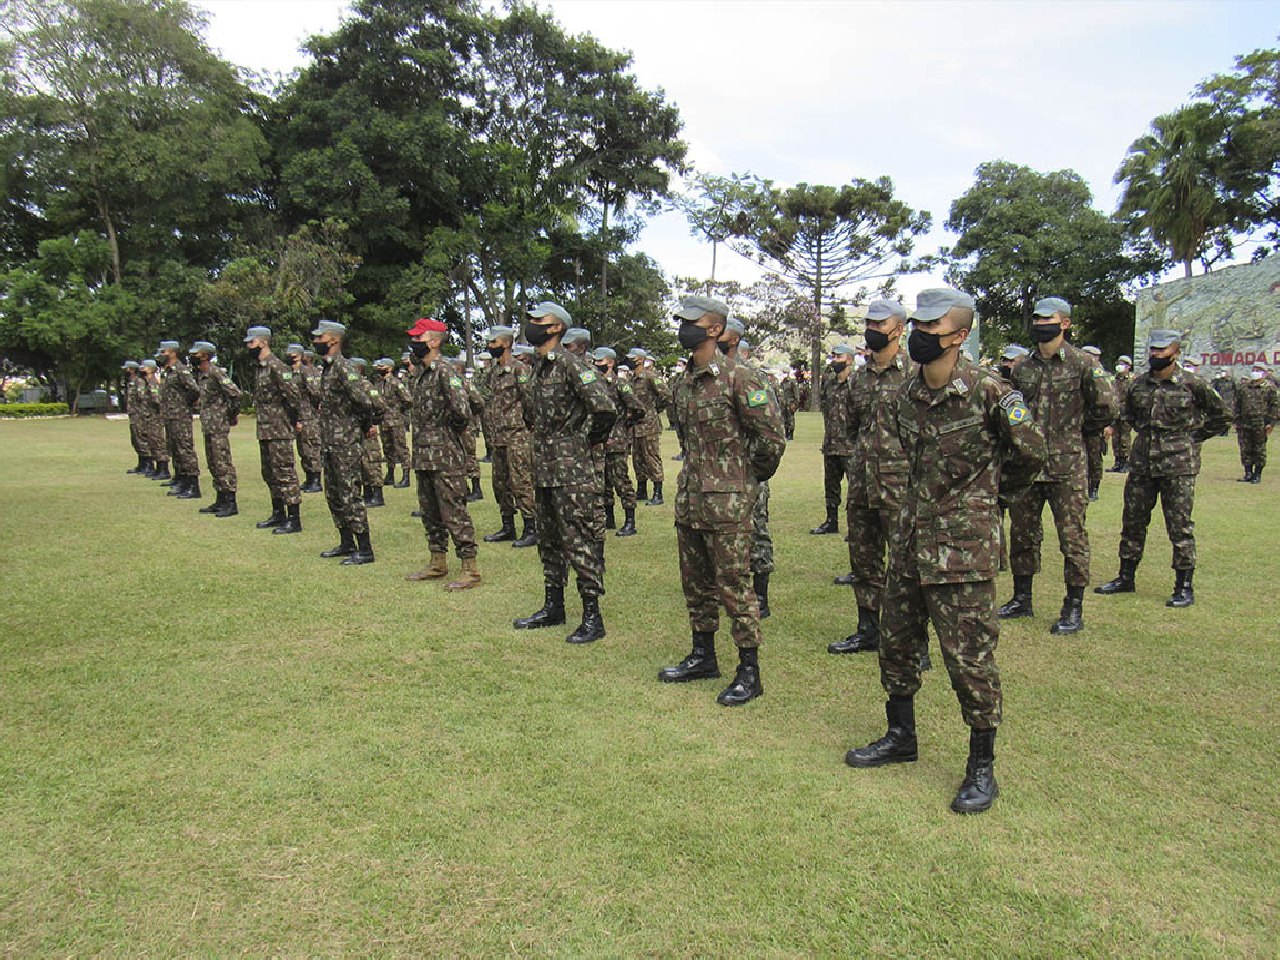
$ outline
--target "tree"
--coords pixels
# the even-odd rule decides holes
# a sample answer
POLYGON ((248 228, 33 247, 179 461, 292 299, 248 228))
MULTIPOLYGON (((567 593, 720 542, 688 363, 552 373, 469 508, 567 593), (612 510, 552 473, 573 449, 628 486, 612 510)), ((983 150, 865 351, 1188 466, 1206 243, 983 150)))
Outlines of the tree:
POLYGON ((709 280, 713 287, 716 281, 717 257, 719 246, 733 236, 744 236, 749 233, 752 202, 760 181, 750 174, 734 174, 727 178, 709 174, 699 174, 694 180, 692 191, 675 200, 676 207, 684 213, 689 222, 691 235, 707 240, 713 246, 709 280))

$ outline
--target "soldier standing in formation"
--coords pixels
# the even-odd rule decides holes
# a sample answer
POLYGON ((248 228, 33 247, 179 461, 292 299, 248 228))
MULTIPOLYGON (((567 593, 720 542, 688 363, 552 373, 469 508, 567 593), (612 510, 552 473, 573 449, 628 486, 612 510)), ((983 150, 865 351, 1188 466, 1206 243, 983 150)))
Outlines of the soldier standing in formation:
POLYGON ((589 447, 605 439, 613 425, 617 411, 599 374, 560 348, 560 340, 572 321, 567 310, 547 300, 532 309, 522 332, 537 353, 524 395, 524 416, 532 432, 534 478, 540 555, 544 578, 544 605, 538 612, 514 622, 515 629, 543 628, 565 623, 564 590, 570 565, 574 569, 583 606, 583 620, 567 640, 572 643, 587 643, 606 636, 598 599, 604 594, 600 495, 589 447))
POLYGON ((1130 428, 1121 417, 1128 389, 1133 380, 1132 368, 1133 364, 1132 358, 1122 354, 1117 360, 1113 383, 1114 397, 1117 414, 1112 426, 1112 445, 1114 464, 1107 472, 1120 473, 1127 473, 1130 448, 1131 432, 1130 428))
POLYGON ((318 409, 320 399, 321 377, 319 369, 314 365, 314 352, 300 344, 290 343, 286 350, 286 362, 298 386, 298 398, 301 428, 296 432, 297 454, 304 473, 304 481, 299 489, 303 493, 322 492, 320 478, 322 470, 318 409))
POLYGON ((848 393, 844 386, 853 371, 854 349, 846 344, 842 344, 833 349, 829 373, 823 377, 819 399, 824 421, 824 436, 821 449, 824 468, 824 491, 826 518, 823 523, 809 532, 816 535, 839 533, 838 515, 841 502, 842 484, 849 471, 849 459, 853 452, 848 429, 848 393))
POLYGON ((649 505, 660 505, 664 503, 663 493, 664 475, 660 445, 662 428, 660 414, 670 402, 670 389, 656 376, 651 355, 641 348, 635 347, 628 351, 628 359, 635 363, 630 381, 634 395, 644 412, 644 416, 632 424, 634 436, 633 461, 637 484, 637 499, 649 505), (652 497, 648 490, 648 483, 653 483, 652 497))
POLYGON ((1062 298, 1048 297, 1035 304, 1031 335, 1037 347, 1013 366, 1012 381, 1044 435, 1048 456, 1035 482, 1009 503, 1010 527, 1010 565, 1014 580, 1014 595, 998 612, 1002 619, 1033 617, 1032 589, 1035 574, 1040 571, 1044 505, 1050 504, 1063 557, 1066 594, 1058 621, 1050 628, 1053 635, 1073 634, 1083 629, 1082 607, 1084 591, 1089 582, 1090 551, 1086 525, 1088 473, 1086 443, 1091 437, 1100 437, 1115 417, 1112 388, 1102 368, 1092 357, 1067 342, 1065 333, 1070 327, 1071 306, 1062 298))
POLYGON ((798 410, 800 397, 798 384, 787 369, 780 369, 780 377, 778 389, 783 421, 785 440, 790 441, 794 439, 795 417, 798 410))
POLYGON ((900 348, 907 310, 900 302, 880 299, 868 305, 865 338, 870 360, 848 379, 848 429, 853 450, 848 488, 847 525, 851 571, 850 580, 859 612, 856 633, 828 645, 828 653, 841 654, 878 650, 886 573, 886 550, 906 490, 908 463, 897 431, 897 394, 915 371, 900 348))
POLYGON ((467 398, 469 415, 467 427, 464 432, 464 448, 467 452, 466 475, 471 489, 466 495, 466 502, 477 502, 484 499, 480 483, 481 477, 477 450, 479 435, 483 427, 484 404, 483 398, 474 383, 474 371, 466 368, 464 358, 460 356, 454 359, 455 374, 462 380, 467 398))
POLYGON ((1241 482, 1260 483, 1262 472, 1266 464, 1267 442, 1275 423, 1280 420, 1280 392, 1267 377, 1268 368, 1265 362, 1255 362, 1249 378, 1233 390, 1234 417, 1241 460, 1245 472, 1241 482))
MULTIPOLYGON (((1211 380, 1211 385, 1223 400, 1224 404, 1229 411, 1235 409, 1235 398, 1236 384, 1228 368, 1223 367, 1211 380)), ((1265 371, 1265 363, 1262 367, 1265 371)))
POLYGON ((466 505, 466 430, 472 417, 466 384, 450 362, 442 358, 440 351, 448 330, 444 323, 431 318, 420 318, 407 331, 419 368, 412 387, 413 465, 417 478, 418 498, 431 559, 430 566, 406 576, 411 581, 437 580, 448 577, 447 550, 450 536, 463 568, 459 578, 446 584, 446 590, 455 591, 478 587, 482 581, 477 565, 477 546, 474 527, 466 505))
POLYGON ((145 359, 138 364, 141 377, 138 395, 140 406, 141 429, 146 438, 144 442, 151 454, 151 471, 145 475, 150 479, 164 481, 170 478, 169 462, 164 421, 162 416, 159 395, 158 367, 154 359, 145 359))
POLYGON ((374 416, 374 431, 364 438, 360 477, 364 505, 368 508, 385 506, 383 491, 383 451, 380 437, 383 421, 386 414, 386 405, 380 389, 364 377, 369 367, 367 359, 354 357, 347 361, 359 373, 359 383, 369 396, 373 406, 374 416))
POLYGON ((383 485, 404 488, 409 487, 409 456, 404 422, 412 406, 412 398, 408 389, 402 381, 394 375, 395 360, 383 357, 374 362, 375 384, 384 401, 385 411, 383 423, 379 431, 387 467, 383 485), (402 470, 402 477, 398 483, 395 477, 395 469, 398 464, 402 470))
POLYGON ((950 808, 960 814, 986 811, 999 794, 994 769, 994 744, 1003 709, 1000 677, 994 656, 1000 628, 995 608, 997 498, 1028 484, 1046 455, 1043 437, 1019 394, 960 354, 973 323, 974 299, 950 288, 934 288, 919 293, 909 344, 910 357, 921 367, 897 395, 898 434, 909 463, 908 483, 890 550, 879 657, 889 727, 884 737, 846 755, 846 763, 857 768, 916 761, 918 755, 913 699, 921 684, 921 652, 927 644, 927 627, 932 622, 971 737, 966 774, 950 808))
POLYGON ((534 546, 538 542, 532 479, 532 450, 528 428, 524 421, 521 389, 528 381, 528 369, 515 360, 513 349, 515 330, 508 326, 494 326, 484 334, 492 361, 485 372, 486 417, 489 427, 486 445, 492 459, 492 484, 502 520, 502 529, 484 537, 485 542, 512 542, 514 547, 534 546), (518 540, 514 522, 517 509, 522 517, 523 531, 518 540))
POLYGON ((1152 330, 1149 337, 1149 371, 1131 384, 1121 416, 1135 430, 1129 473, 1126 479, 1120 549, 1120 569, 1116 578, 1095 589, 1095 593, 1105 595, 1134 592, 1136 569, 1142 558, 1152 510, 1159 498, 1173 549, 1174 591, 1166 606, 1185 607, 1194 604, 1193 577, 1196 561, 1192 518, 1196 477, 1200 469, 1200 445, 1210 437, 1224 435, 1230 423, 1229 414, 1217 393, 1205 382, 1181 369, 1176 362, 1181 347, 1181 334, 1171 330, 1152 330))
POLYGON ((140 429, 140 405, 137 401, 140 381, 139 366, 137 361, 127 359, 122 366, 125 378, 125 388, 124 392, 130 433, 130 442, 137 456, 137 463, 135 467, 126 470, 126 474, 146 474, 148 457, 144 451, 144 443, 140 429))
POLYGON ((635 522, 637 496, 630 477, 628 431, 630 425, 644 416, 644 411, 636 397, 630 383, 618 379, 616 375, 617 352, 607 347, 598 347, 593 354, 594 366, 605 383, 619 415, 603 445, 605 521, 606 529, 615 529, 614 497, 615 493, 623 508, 624 520, 622 527, 617 529, 616 536, 623 537, 632 536, 637 533, 635 522))
MULTIPOLYGON (((1084 445, 1087 459, 1088 499, 1091 503, 1099 499, 1100 484, 1102 479, 1105 454, 1110 425, 1108 423, 1106 431, 1084 435, 1084 445)), ((1112 400, 1112 406, 1114 410, 1114 388, 1101 363, 1101 350, 1095 346, 1089 345, 1081 348, 1081 352, 1089 356, 1102 373, 1102 377, 1107 380, 1107 388, 1112 400)))
POLYGON ((738 706, 764 694, 758 659, 761 636, 759 603, 750 581, 751 521, 758 484, 774 475, 785 448, 780 410, 754 372, 718 355, 717 342, 725 331, 730 308, 721 300, 694 295, 683 299, 675 318, 680 321, 679 342, 689 354, 689 364, 674 388, 672 404, 684 441, 685 460, 678 481, 675 516, 681 576, 692 631, 692 651, 683 661, 658 672, 662 682, 682 682, 720 677, 714 641, 723 605, 740 658, 734 679, 716 698, 722 706, 738 706))
POLYGON ((294 443, 302 428, 302 395, 305 389, 301 380, 271 349, 272 330, 264 326, 252 326, 246 332, 244 343, 254 363, 255 376, 253 397, 256 414, 256 436, 259 444, 261 476, 269 491, 272 508, 270 516, 256 524, 257 529, 271 529, 276 534, 292 534, 302 531, 300 516, 300 492, 294 456, 294 443))
POLYGON ((200 418, 207 465, 212 478, 216 496, 213 503, 202 508, 198 511, 223 518, 237 515, 237 475, 233 460, 229 436, 230 429, 238 422, 241 391, 222 368, 212 362, 217 347, 206 341, 197 341, 189 349, 196 371, 195 377, 200 389, 200 418))
POLYGON ((162 341, 156 355, 158 364, 161 368, 159 394, 161 413, 164 420, 167 448, 174 465, 174 479, 161 485, 172 487, 168 495, 184 499, 199 498, 199 465, 194 446, 192 418, 199 401, 199 389, 188 366, 180 361, 178 356, 179 346, 178 341, 162 341))
POLYGON ((314 349, 322 364, 320 417, 325 494, 332 517, 340 535, 340 544, 321 553, 322 557, 343 557, 342 565, 359 565, 376 562, 370 540, 366 509, 358 491, 364 440, 375 435, 373 402, 359 375, 341 354, 346 329, 343 324, 322 320, 312 332, 314 349))

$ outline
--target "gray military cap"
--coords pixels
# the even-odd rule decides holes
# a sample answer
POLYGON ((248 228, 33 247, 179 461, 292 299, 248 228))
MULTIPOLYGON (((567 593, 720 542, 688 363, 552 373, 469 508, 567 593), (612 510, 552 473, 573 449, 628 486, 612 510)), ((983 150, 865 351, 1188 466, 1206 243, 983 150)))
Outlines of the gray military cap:
POLYGON ((413 360, 413 355, 411 351, 406 351, 402 353, 401 360, 407 362, 413 360))
POLYGON ((306 349, 302 344, 296 343, 289 343, 285 351, 286 355, 305 355, 306 349))
POLYGON ((752 348, 752 343, 744 339, 740 341, 738 347, 740 351, 750 351, 752 348))
POLYGON ((310 348, 304 348, 303 353, 304 358, 314 359, 315 355, 315 351, 310 348))
POLYGON ((172 350, 176 351, 180 349, 180 345, 178 341, 168 340, 164 340, 160 342, 156 355, 158 356, 167 350, 172 350))
POLYGON ((642 359, 647 358, 650 356, 648 352, 642 348, 637 346, 629 349, 627 353, 627 358, 638 358, 642 359))
POLYGON ((529 315, 534 318, 553 317, 567 325, 572 324, 571 316, 567 310, 558 304, 551 301, 543 301, 528 311, 529 315))
POLYGON ((562 337, 561 344, 566 345, 579 342, 592 343, 592 338, 591 333, 587 329, 579 327, 571 327, 566 330, 562 337))
POLYGON ((680 302, 680 306, 673 316, 679 319, 689 321, 695 321, 699 319, 706 313, 715 313, 728 318, 730 311, 727 303, 717 298, 697 295, 683 297, 680 302))
POLYGON ((1033 314, 1038 317, 1050 317, 1059 313, 1070 318, 1072 307, 1065 299, 1058 297, 1048 297, 1038 300, 1033 309, 1033 314))
POLYGON ((152 359, 145 359, 139 363, 139 368, 150 370, 157 370, 157 363, 152 359))
POLYGON ((496 325, 489 328, 484 332, 483 336, 486 343, 494 341, 500 338, 510 338, 514 339, 516 331, 513 327, 504 325, 496 325))
POLYGON ((843 355, 852 356, 856 355, 854 348, 847 344, 842 343, 833 348, 831 352, 833 356, 843 355))
POLYGON ((1101 350, 1097 346, 1091 345, 1087 345, 1082 348, 1082 352, 1083 352, 1097 358, 1101 358, 1101 350))
POLYGON ((345 325, 334 321, 322 320, 318 324, 316 328, 311 331, 311 336, 319 336, 327 333, 331 333, 340 336, 345 337, 346 333, 346 329, 345 325))
POLYGON ((597 360, 602 360, 607 359, 616 361, 617 357, 616 351, 611 348, 604 346, 596 348, 593 352, 593 358, 597 360))
POLYGON ((906 308, 901 302, 888 299, 875 299, 867 307, 866 319, 875 322, 879 322, 895 316, 905 319, 907 315, 906 308))
POLYGON ((1182 337, 1180 331, 1165 329, 1152 329, 1149 334, 1149 349, 1163 349, 1181 342, 1182 337))
POLYGON ((534 348, 527 344, 515 344, 512 349, 513 355, 522 356, 532 355, 536 352, 534 348))
POLYGON ((957 307, 971 309, 975 309, 975 302, 971 296, 961 291, 952 288, 942 287, 923 290, 917 296, 916 308, 911 315, 911 319, 926 322, 940 319, 950 310, 957 307))
POLYGON ((247 343, 254 339, 263 339, 270 340, 272 336, 272 332, 269 327, 261 326, 251 326, 247 331, 243 342, 247 343))
POLYGON ((381 367, 394 368, 395 362, 393 359, 384 357, 375 360, 373 365, 376 367, 381 367))
POLYGON ((485 361, 492 360, 492 354, 487 351, 483 351, 475 355, 476 359, 485 361))
POLYGON ((207 353, 214 356, 217 352, 216 346, 207 341, 196 341, 188 348, 188 353, 193 355, 199 353, 207 353))
POLYGON ((139 366, 139 362, 132 360, 126 360, 122 366, 122 369, 137 369, 139 366))
POLYGON ((1117 363, 1122 363, 1127 364, 1132 367, 1133 361, 1131 357, 1127 355, 1120 355, 1117 359, 1117 363))
POLYGON ((1016 360, 1029 354, 1029 350, 1022 346, 1015 344, 1010 344, 1004 348, 1002 355, 1002 359, 1007 360, 1016 360))
POLYGON ((725 324, 726 330, 735 332, 740 337, 745 336, 745 326, 742 321, 735 317, 727 317, 725 324))
POLYGON ((362 371, 366 369, 368 365, 367 360, 357 357, 349 358, 348 363, 356 367, 362 371))

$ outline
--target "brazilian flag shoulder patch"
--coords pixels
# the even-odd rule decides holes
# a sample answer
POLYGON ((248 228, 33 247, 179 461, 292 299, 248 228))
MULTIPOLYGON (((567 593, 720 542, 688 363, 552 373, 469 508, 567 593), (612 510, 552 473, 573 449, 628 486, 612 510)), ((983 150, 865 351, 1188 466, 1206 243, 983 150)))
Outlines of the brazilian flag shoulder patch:
POLYGON ((517 377, 517 382, 520 384, 526 384, 529 380, 529 376, 526 374, 522 374, 517 377))
POLYGON ((768 402, 768 392, 764 389, 757 389, 748 393, 747 398, 747 404, 749 408, 754 408, 766 405, 768 402))
POLYGON ((1095 378, 1105 378, 1107 375, 1104 369, 1100 366, 1095 366, 1091 375, 1095 378))
POLYGON ((632 389, 629 384, 624 383, 620 384, 618 388, 620 393, 628 394, 632 393, 632 389))
POLYGON ((1018 424, 1024 421, 1029 415, 1029 411, 1027 407, 1019 401, 1009 406, 1007 410, 1007 417, 1010 424, 1018 424))
POLYGON ((580 379, 583 384, 590 384, 596 381, 598 375, 593 371, 588 371, 582 371, 579 375, 580 379))
POLYGON ((374 397, 380 396, 379 390, 375 389, 370 389, 370 395, 374 397))
POLYGON ((346 378, 350 381, 356 381, 360 379, 359 375, 355 373, 348 373, 346 378))
POLYGON ((283 372, 281 375, 283 380, 287 381, 292 379, 292 373, 288 372, 283 372))
POLYGON ((449 385, 454 388, 459 388, 463 386, 463 383, 462 379, 456 376, 451 376, 449 380, 449 385))

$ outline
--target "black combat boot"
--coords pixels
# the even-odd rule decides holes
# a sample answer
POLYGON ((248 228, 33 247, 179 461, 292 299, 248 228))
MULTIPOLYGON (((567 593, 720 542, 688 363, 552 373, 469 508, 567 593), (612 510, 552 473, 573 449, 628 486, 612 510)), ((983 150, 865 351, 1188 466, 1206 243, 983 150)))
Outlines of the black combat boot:
POLYGON ((636 491, 637 502, 647 500, 649 495, 648 490, 648 483, 647 479, 638 479, 636 491))
POLYGON ((410 469, 406 464, 402 470, 402 477, 400 481, 395 484, 395 488, 408 488, 410 485, 410 469))
POLYGON ((500 530, 496 532, 483 537, 484 542, 494 543, 499 542, 514 541, 517 536, 514 521, 514 515, 502 515, 502 526, 500 530))
POLYGON ((996 729, 985 730, 971 729, 969 754, 965 777, 951 805, 952 811, 961 814, 985 812, 999 795, 999 789, 994 772, 994 746, 996 735, 996 729))
POLYGON ((678 664, 661 668, 657 678, 662 682, 683 682, 702 679, 713 679, 721 676, 718 666, 714 643, 714 632, 693 632, 692 652, 678 664))
POLYGON ((386 473, 383 480, 383 486, 393 486, 395 482, 395 464, 391 462, 388 462, 386 473))
POLYGON ((886 713, 888 728, 885 736, 863 747, 846 752, 845 761, 848 765, 861 768, 875 767, 892 763, 915 762, 918 758, 918 753, 913 698, 908 696, 890 696, 886 704, 886 713))
POLYGON ((1244 469, 1244 473, 1242 477, 1238 478, 1237 482, 1247 483, 1251 483, 1253 479, 1253 465, 1250 463, 1243 464, 1244 469))
POLYGON ((168 473, 168 464, 166 461, 166 472, 163 481, 160 485, 164 487, 172 487, 178 484, 182 480, 181 475, 176 472, 178 468, 174 466, 174 472, 171 478, 168 473))
POLYGON ((847 573, 847 574, 836 576, 833 580, 834 585, 841 586, 852 586, 854 581, 854 576, 852 572, 847 573))
POLYGON ((1129 462, 1127 456, 1126 458, 1121 459, 1117 465, 1117 472, 1122 473, 1129 473, 1129 462))
POLYGON ((178 499, 200 499, 201 493, 198 475, 187 475, 187 484, 185 485, 181 493, 175 494, 178 499))
POLYGON ((284 508, 283 500, 280 498, 272 498, 271 502, 272 506, 272 512, 269 517, 255 524, 257 529, 265 529, 277 527, 285 522, 287 518, 284 508))
POLYGON ((356 534, 356 549, 341 561, 341 565, 361 565, 374 563, 376 559, 371 547, 369 530, 356 534))
POLYGON ((879 617, 878 612, 869 608, 859 606, 857 631, 843 640, 834 642, 827 646, 828 653, 839 654, 878 651, 880 643, 879 617))
POLYGON ((616 530, 616 519, 614 502, 613 504, 612 498, 605 508, 605 530, 616 530))
POLYGON ((492 463, 492 456, 490 452, 486 449, 485 453, 483 457, 479 458, 478 463, 492 463))
POLYGON ((1117 457, 1112 467, 1105 472, 1116 473, 1121 473, 1125 472, 1125 461, 1123 458, 1117 457))
POLYGON ((663 497, 663 483, 660 481, 654 481, 653 492, 652 497, 645 501, 646 505, 663 505, 665 501, 663 497))
POLYGON ((1091 502, 1096 502, 1099 498, 1099 490, 1100 486, 1097 482, 1089 485, 1088 492, 1088 500, 1091 502))
POLYGON ((740 647, 739 652, 739 662, 733 681, 717 696, 717 703, 723 706, 739 706, 764 695, 758 662, 758 647, 740 647))
POLYGON ((158 469, 156 461, 153 459, 144 460, 145 468, 142 475, 148 479, 154 479, 158 469))
POLYGON ((515 629, 536 629, 564 624, 566 619, 564 604, 564 587, 547 583, 544 587, 544 606, 529 617, 514 620, 513 625, 515 629))
POLYGON ((1119 572, 1116 578, 1094 589, 1094 594, 1105 595, 1135 592, 1135 576, 1138 562, 1134 560, 1128 560, 1121 558, 1119 572))
POLYGON ((320 556, 324 558, 346 557, 352 555, 355 551, 355 541, 349 529, 345 528, 339 528, 340 536, 340 543, 335 547, 322 552, 320 556))
POLYGON ((165 482, 160 485, 168 488, 166 496, 176 497, 186 488, 188 481, 187 476, 182 474, 175 474, 171 481, 165 482))
POLYGON ((219 518, 224 518, 238 515, 237 496, 235 492, 229 492, 224 495, 223 505, 214 515, 219 518))
POLYGON ((471 489, 466 498, 466 502, 477 502, 484 499, 483 493, 480 486, 480 477, 475 477, 470 479, 471 489))
POLYGON ((512 548, 521 548, 535 546, 538 544, 538 540, 536 518, 532 517, 523 517, 523 531, 520 538, 512 542, 512 548))
POLYGON ((138 457, 136 466, 126 470, 126 474, 139 474, 145 472, 145 460, 140 454, 138 457))
POLYGON ((825 521, 817 527, 810 530, 810 534, 817 535, 835 534, 839 532, 838 521, 837 516, 835 511, 828 511, 825 521))
POLYGON ((1194 594, 1192 584, 1194 569, 1175 570, 1175 586, 1172 596, 1166 602, 1166 606, 1176 608, 1190 607, 1194 602, 1194 594))
POLYGON ((383 487, 380 485, 366 487, 369 495, 365 502, 367 507, 381 507, 385 506, 385 501, 383 493, 383 487))
POLYGON ((770 573, 765 572, 753 574, 753 589, 757 597, 759 608, 759 619, 765 619, 771 616, 768 593, 770 573))
POLYGON ((573 644, 582 644, 592 642, 603 638, 607 635, 600 610, 598 597, 582 597, 583 617, 581 622, 574 632, 566 638, 566 642, 573 644))
POLYGON ((285 522, 274 529, 272 534, 290 534, 302 532, 302 526, 300 520, 300 504, 289 504, 287 507, 287 518, 285 522))
POLYGON ((168 481, 171 477, 169 469, 169 461, 158 461, 156 468, 153 473, 151 479, 159 481, 168 481))
POLYGON ((1259 463, 1255 463, 1251 482, 1254 484, 1260 484, 1263 468, 1263 464, 1259 463))
POLYGON ((317 493, 322 491, 319 472, 306 472, 305 479, 305 484, 300 488, 300 492, 307 493, 317 493))
POLYGON ((210 504, 199 509, 198 512, 204 514, 215 514, 220 510, 223 504, 225 495, 222 491, 216 491, 216 496, 214 501, 210 504))
POLYGON ((1014 594, 1010 601, 998 609, 998 618, 1005 619, 1028 618, 1033 617, 1032 595, 1033 583, 1033 575, 1014 575, 1014 594))
POLYGON ((1082 610, 1084 587, 1068 587, 1058 621, 1052 626, 1050 631, 1052 635, 1065 635, 1077 633, 1084 629, 1082 610))
POLYGON ((621 537, 633 536, 637 534, 637 530, 635 524, 635 508, 624 509, 624 522, 621 528, 618 529, 616 536, 621 537))

